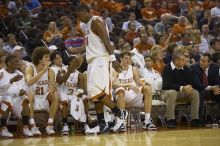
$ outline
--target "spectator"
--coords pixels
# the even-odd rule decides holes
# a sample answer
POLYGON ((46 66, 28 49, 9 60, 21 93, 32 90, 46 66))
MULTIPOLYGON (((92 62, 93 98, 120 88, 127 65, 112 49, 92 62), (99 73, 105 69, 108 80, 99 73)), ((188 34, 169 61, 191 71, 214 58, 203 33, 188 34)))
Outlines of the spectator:
POLYGON ((181 101, 183 101, 187 103, 190 102, 191 104, 191 118, 192 118, 191 122, 191 126, 199 126, 198 118, 199 106, 199 95, 198 91, 192 88, 192 80, 190 71, 188 67, 184 65, 185 63, 185 59, 184 52, 181 47, 179 48, 173 52, 172 61, 171 63, 166 65, 164 68, 162 75, 163 82, 162 89, 166 91, 164 97, 166 104, 167 122, 167 126, 170 128, 176 128, 175 117, 174 111, 175 109, 176 102, 181 101))
POLYGON ((145 56, 145 55, 149 55, 152 47, 154 46, 150 43, 149 42, 149 36, 146 35, 148 34, 141 34, 140 39, 140 43, 139 43, 134 47, 137 48, 140 52, 141 54, 145 56))
POLYGON ((66 41, 65 40, 65 45, 69 53, 75 55, 80 55, 84 53, 85 53, 85 48, 86 50, 85 43, 85 39, 84 37, 80 37, 78 32, 75 27, 73 27, 70 34, 69 35, 66 41))
POLYGON ((101 15, 104 21, 107 25, 108 26, 108 30, 111 32, 114 26, 114 24, 112 22, 111 17, 109 17, 109 11, 107 9, 103 9, 101 12, 101 15))
POLYGON ((50 22, 48 28, 48 29, 45 33, 44 31, 43 38, 46 42, 47 42, 48 46, 55 45, 57 45, 62 42, 63 35, 62 34, 58 29, 56 23, 54 22, 50 22))
POLYGON ((149 43, 150 43, 154 45, 157 44, 155 42, 154 33, 155 35, 154 28, 151 26, 153 25, 147 25, 145 29, 146 29, 146 32, 149 37, 149 43))
POLYGON ((152 47, 151 51, 151 55, 153 62, 152 66, 154 70, 155 70, 161 74, 163 69, 165 65, 163 61, 163 56, 162 47, 158 45, 156 45, 152 47))
POLYGON ((42 7, 41 6, 40 2, 37 0, 24 0, 25 4, 25 5, 32 14, 34 15, 39 13, 42 7))
POLYGON ((168 22, 168 16, 166 14, 162 14, 164 15, 161 15, 161 21, 157 23, 156 24, 154 28, 155 32, 160 35, 162 35, 165 31, 166 26, 168 22))
POLYGON ((136 27, 136 29, 139 29, 142 25, 138 22, 136 21, 136 17, 134 12, 129 12, 128 14, 128 18, 129 20, 123 23, 122 30, 127 31, 128 29, 128 23, 133 22, 135 23, 136 27))
POLYGON ((220 0, 216 0, 216 6, 215 7, 211 9, 211 14, 212 18, 215 18, 220 17, 220 0))
POLYGON ((145 27, 140 27, 138 30, 137 28, 138 38, 135 38, 133 41, 133 46, 136 46, 139 42, 140 44, 140 37, 142 34, 146 34, 146 30, 145 27))
POLYGON ((176 43, 170 43, 167 48, 166 53, 164 59, 163 59, 165 64, 167 64, 171 63, 172 59, 172 55, 175 47, 176 49, 177 45, 176 43))
POLYGON ((195 64, 190 67, 192 74, 193 72, 193 77, 194 81, 193 86, 195 89, 199 91, 200 95, 200 100, 199 117, 203 125, 204 117, 204 105, 205 97, 210 97, 218 102, 219 106, 220 104, 220 79, 219 74, 220 76, 219 67, 219 66, 215 64, 211 63, 211 55, 207 53, 204 53, 201 57, 199 63, 195 64))
POLYGON ((163 1, 160 8, 157 10, 157 14, 159 18, 160 17, 165 14, 170 14, 173 13, 169 10, 167 4, 168 6, 167 2, 168 3, 167 1, 163 1))
POLYGON ((144 3, 145 8, 142 8, 141 10, 142 18, 144 19, 152 22, 153 20, 157 19, 157 16, 156 11, 153 7, 152 9, 152 0, 145 0, 144 3))
POLYGON ((192 42, 195 44, 199 44, 199 51, 201 54, 209 51, 209 47, 207 42, 205 38, 204 40, 201 36, 201 33, 199 29, 195 29, 193 32, 192 37, 192 42))
POLYGON ((211 54, 218 53, 220 53, 220 39, 217 39, 215 38, 211 40, 210 43, 210 49, 211 47, 210 52, 211 54))
POLYGON ((214 40, 214 37, 210 35, 209 34, 209 26, 207 25, 203 25, 202 28, 202 39, 205 39, 207 42, 209 46, 210 44, 210 42, 213 38, 214 40))
POLYGON ((210 30, 212 30, 214 27, 214 20, 211 16, 211 14, 210 10, 206 10, 204 11, 204 15, 198 22, 198 26, 200 30, 202 30, 202 26, 206 24, 207 25, 208 25, 210 30))
POLYGON ((154 94, 157 90, 161 90, 162 88, 162 78, 159 72, 153 69, 153 61, 151 56, 145 56, 144 60, 145 60, 144 76, 143 77, 146 83, 149 83, 152 87, 152 91, 154 94))
POLYGON ((27 10, 25 9, 21 9, 20 14, 20 16, 18 20, 18 28, 22 30, 27 29, 29 29, 33 27, 34 26, 32 20, 29 16, 29 14, 27 10))
POLYGON ((181 15, 178 19, 178 23, 176 24, 174 24, 173 29, 173 34, 176 35, 180 34, 184 32, 185 32, 187 24, 186 26, 186 17, 182 16, 181 15))
POLYGON ((130 4, 126 6, 123 11, 128 12, 126 13, 133 12, 134 12, 137 18, 137 19, 141 19, 142 18, 141 15, 141 5, 136 1, 138 0, 130 0, 129 3, 130 4))
POLYGON ((132 44, 133 47, 133 39, 134 39, 138 37, 138 33, 134 30, 136 30, 136 27, 135 22, 129 22, 128 26, 128 30, 125 35, 125 40, 129 42, 131 44, 132 44))
POLYGON ((66 17, 62 22, 63 28, 61 32, 63 36, 63 39, 66 40, 68 36, 69 32, 70 33, 73 26, 72 20, 68 17, 66 17))

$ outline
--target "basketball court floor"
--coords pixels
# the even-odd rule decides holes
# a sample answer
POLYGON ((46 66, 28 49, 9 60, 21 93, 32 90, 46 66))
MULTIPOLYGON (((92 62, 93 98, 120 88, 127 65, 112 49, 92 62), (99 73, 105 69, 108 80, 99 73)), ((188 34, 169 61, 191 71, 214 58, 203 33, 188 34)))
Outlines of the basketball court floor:
POLYGON ((19 137, 12 139, 6 139, 0 138, 0 146, 66 146, 64 145, 71 146, 220 146, 220 127, 215 129, 202 129, 170 130, 146 131, 136 132, 134 131, 125 133, 111 134, 91 136, 79 135, 80 134, 68 136, 56 136, 52 137, 46 136, 30 138, 19 137))

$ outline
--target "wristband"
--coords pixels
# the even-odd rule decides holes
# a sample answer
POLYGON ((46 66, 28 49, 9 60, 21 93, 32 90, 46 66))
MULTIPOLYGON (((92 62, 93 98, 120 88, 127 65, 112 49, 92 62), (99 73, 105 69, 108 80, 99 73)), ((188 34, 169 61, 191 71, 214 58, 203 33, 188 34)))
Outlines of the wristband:
POLYGON ((110 56, 110 60, 111 62, 116 61, 116 58, 114 54, 113 54, 111 55, 110 56))

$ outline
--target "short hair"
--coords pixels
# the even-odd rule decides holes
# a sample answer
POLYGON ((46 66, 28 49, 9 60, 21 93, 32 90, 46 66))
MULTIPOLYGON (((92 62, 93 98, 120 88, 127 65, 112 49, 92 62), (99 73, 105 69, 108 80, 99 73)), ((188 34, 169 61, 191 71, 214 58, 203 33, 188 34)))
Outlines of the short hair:
POLYGON ((56 55, 62 56, 61 55, 58 51, 54 51, 50 56, 50 60, 53 62, 56 57, 56 55))
POLYGON ((49 49, 48 49, 45 47, 39 47, 35 48, 32 54, 32 57, 31 58, 34 65, 38 65, 41 59, 42 60, 44 56, 45 55, 49 55, 50 53, 49 49))
POLYGON ((217 39, 215 38, 211 40, 210 43, 211 48, 216 42, 220 42, 220 39, 217 39))
POLYGON ((152 56, 148 55, 144 56, 144 59, 149 58, 152 60, 153 60, 152 56))
POLYGON ((18 58, 14 55, 8 55, 5 60, 5 64, 8 65, 8 63, 12 61, 13 59, 18 58))
POLYGON ((15 35, 11 33, 10 32, 7 36, 7 40, 8 39, 12 37, 15 37, 15 35))
POLYGON ((76 9, 77 14, 79 12, 90 12, 90 8, 86 5, 83 4, 79 5, 76 9))
POLYGON ((204 57, 208 57, 208 61, 209 63, 212 59, 212 57, 210 53, 205 53, 201 55, 204 57))
POLYGON ((120 58, 122 58, 126 55, 132 57, 132 56, 131 52, 127 51, 123 51, 120 55, 120 58))
POLYGON ((184 46, 180 46, 176 48, 175 48, 172 55, 172 61, 176 61, 174 60, 180 59, 180 57, 185 56, 184 53, 185 53, 184 46))

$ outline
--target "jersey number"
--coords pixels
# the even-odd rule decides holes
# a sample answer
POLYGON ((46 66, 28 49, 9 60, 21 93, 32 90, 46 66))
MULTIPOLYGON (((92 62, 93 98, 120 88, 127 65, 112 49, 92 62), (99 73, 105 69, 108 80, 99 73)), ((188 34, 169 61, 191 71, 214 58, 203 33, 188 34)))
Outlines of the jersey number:
POLYGON ((38 87, 37 85, 36 90, 36 95, 44 95, 44 90, 43 89, 45 88, 41 87, 38 87))
POLYGON ((67 95, 73 95, 74 91, 74 89, 68 89, 68 91, 67 95))

